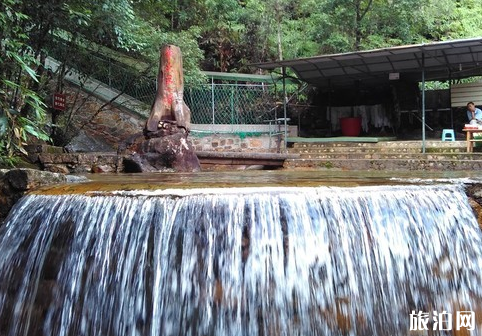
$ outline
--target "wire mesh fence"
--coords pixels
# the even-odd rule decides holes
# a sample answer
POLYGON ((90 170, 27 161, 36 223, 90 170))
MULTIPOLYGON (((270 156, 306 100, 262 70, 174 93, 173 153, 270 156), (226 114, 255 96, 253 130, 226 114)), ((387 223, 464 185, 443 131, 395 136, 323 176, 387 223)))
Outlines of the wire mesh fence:
POLYGON ((143 103, 150 105, 154 100, 156 89, 156 83, 155 78, 145 75, 149 70, 140 71, 119 62, 111 58, 106 57, 100 54, 84 48, 78 47, 73 50, 66 43, 59 39, 54 39, 47 47, 49 55, 58 61, 64 63, 67 69, 72 69, 82 74, 85 79, 92 78, 117 91, 121 94, 129 96, 143 103))
MULTIPOLYGON (((269 119, 274 119, 276 112, 276 89, 274 85, 262 83, 261 84, 219 83, 212 80, 209 84, 185 87, 184 96, 185 101, 191 110, 191 120, 193 124, 203 124, 202 130, 210 130, 209 125, 225 125, 223 131, 235 132, 240 129, 239 125, 267 124, 269 119)), ((112 59, 85 49, 79 48, 73 56, 64 54, 68 49, 63 42, 55 41, 49 48, 49 55, 59 61, 66 62, 67 67, 74 69, 86 76, 103 83, 110 88, 117 90, 120 94, 129 96, 129 101, 133 99, 143 103, 137 106, 149 106, 154 101, 157 84, 155 77, 146 75, 133 68, 112 59)), ((212 131, 219 131, 219 127, 212 126, 212 131)), ((132 104, 124 107, 132 109, 132 104)), ((246 131, 246 126, 241 128, 246 131)))
POLYGON ((196 124, 261 124, 265 123, 273 109, 274 103, 272 87, 268 85, 230 84, 219 84, 213 83, 208 85, 204 85, 194 88, 187 88, 185 91, 185 100, 192 112, 192 122, 196 124))

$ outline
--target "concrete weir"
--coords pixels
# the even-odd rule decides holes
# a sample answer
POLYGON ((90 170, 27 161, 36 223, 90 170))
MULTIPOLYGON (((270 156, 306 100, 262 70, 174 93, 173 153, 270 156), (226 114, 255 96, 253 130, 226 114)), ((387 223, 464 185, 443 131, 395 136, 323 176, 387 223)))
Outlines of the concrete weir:
MULTIPOLYGON (((141 190, 126 182, 123 190, 101 193, 102 183, 96 186, 97 193, 31 193, 17 203, 0 230, 0 322, 0 335, 62 336, 81 335, 167 335, 258 336, 293 335, 316 336, 414 335, 411 311, 433 312, 435 322, 439 312, 473 312, 472 326, 479 331, 482 296, 482 233, 460 185, 378 185, 353 187, 319 186, 303 188, 283 186, 264 188, 260 185, 249 188, 215 188, 204 185, 193 188, 193 179, 186 179, 188 188, 182 188, 178 173, 176 190, 160 188, 141 190)), ((465 327, 460 331, 455 322, 429 335, 476 335, 465 327)), ((267 181, 271 172, 261 172, 262 178, 267 181)), ((310 180, 318 174, 309 171, 310 180)), ((230 173, 232 177, 244 174, 230 173)))

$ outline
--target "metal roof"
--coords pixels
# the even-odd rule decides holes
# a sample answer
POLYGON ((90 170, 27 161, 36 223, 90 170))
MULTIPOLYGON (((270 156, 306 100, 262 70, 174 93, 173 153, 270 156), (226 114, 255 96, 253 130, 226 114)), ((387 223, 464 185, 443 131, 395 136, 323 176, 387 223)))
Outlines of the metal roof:
POLYGON ((357 83, 364 87, 377 86, 389 84, 389 73, 400 73, 400 80, 414 81, 418 82, 422 80, 422 58, 424 58, 425 79, 429 81, 465 78, 482 74, 482 38, 474 38, 472 39, 456 40, 403 46, 364 51, 327 55, 322 55, 313 57, 253 64, 255 66, 264 69, 272 69, 280 67, 288 67, 293 69, 301 80, 321 88, 344 88, 353 86, 357 83))
MULTIPOLYGON (((281 81, 283 77, 276 75, 265 75, 251 74, 235 73, 219 72, 205 71, 201 71, 204 75, 210 79, 230 81, 241 82, 264 83, 273 84, 281 81)), ((293 83, 293 79, 287 78, 285 83, 293 83)))
POLYGON ((271 83, 275 81, 279 76, 261 75, 252 74, 232 73, 223 72, 201 71, 207 77, 211 79, 217 79, 231 81, 235 81, 258 82, 266 82, 271 83))

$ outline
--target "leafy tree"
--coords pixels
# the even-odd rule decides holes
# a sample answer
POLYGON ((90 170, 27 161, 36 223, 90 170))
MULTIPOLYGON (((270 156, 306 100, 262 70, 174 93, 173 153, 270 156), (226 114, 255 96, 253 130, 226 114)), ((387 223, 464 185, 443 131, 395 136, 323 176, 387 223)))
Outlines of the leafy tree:
POLYGON ((4 135, 0 144, 0 153, 12 154, 16 151, 22 151, 22 145, 28 141, 28 134, 45 138, 41 130, 45 121, 45 105, 47 76, 42 65, 47 55, 52 55, 64 64, 58 74, 57 90, 61 90, 63 76, 71 65, 81 72, 87 68, 86 52, 102 57, 109 57, 107 50, 114 50, 127 60, 136 60, 147 65, 146 69, 157 69, 159 47, 166 43, 178 44, 183 50, 186 84, 194 85, 204 81, 200 68, 207 70, 252 72, 251 63, 283 58, 288 59, 326 53, 342 52, 440 40, 482 36, 482 8, 479 0, 266 0, 174 0, 168 1, 148 0, 5 0, 0 3, 0 113, 0 133, 4 135))
POLYGON ((0 162, 5 165, 15 163, 14 156, 17 152, 26 153, 24 149, 30 135, 45 140, 49 139, 42 127, 45 121, 45 105, 37 92, 30 88, 41 81, 33 69, 37 64, 33 49, 26 44, 28 37, 23 31, 22 27, 29 17, 15 9, 20 3, 16 0, 4 0, 0 5, 0 23, 2 27, 0 34, 0 79, 0 162))

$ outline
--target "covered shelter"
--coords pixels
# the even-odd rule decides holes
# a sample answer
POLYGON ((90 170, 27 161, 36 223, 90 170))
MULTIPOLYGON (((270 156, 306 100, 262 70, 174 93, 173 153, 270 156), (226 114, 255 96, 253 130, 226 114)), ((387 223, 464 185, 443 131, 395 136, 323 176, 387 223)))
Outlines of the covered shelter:
POLYGON ((300 79, 322 90, 341 90, 354 87, 368 89, 389 85, 394 81, 401 81, 422 83, 422 130, 423 148, 425 152, 425 81, 446 81, 482 75, 482 38, 467 39, 417 44, 363 51, 326 55, 295 59, 252 64, 261 69, 271 70, 278 68, 291 68, 300 79))

